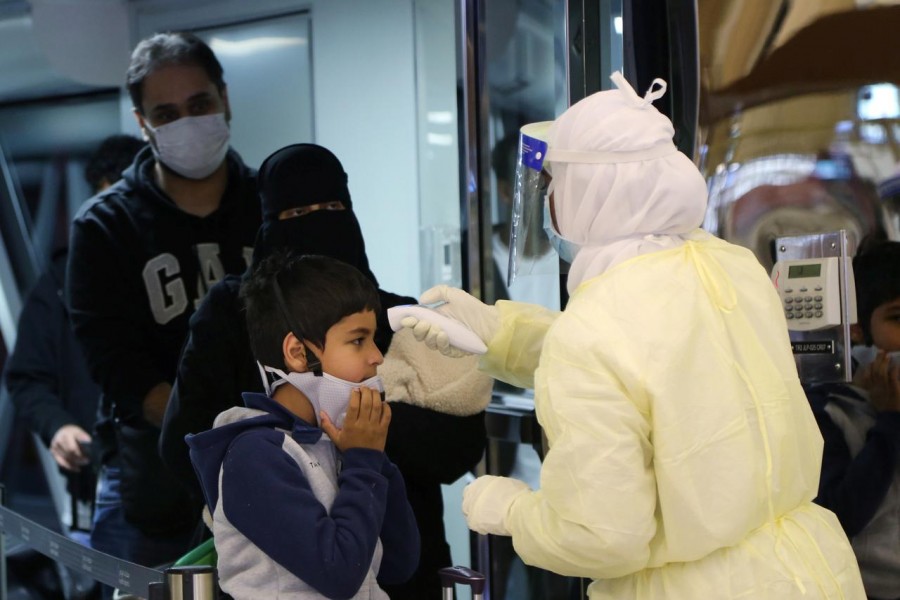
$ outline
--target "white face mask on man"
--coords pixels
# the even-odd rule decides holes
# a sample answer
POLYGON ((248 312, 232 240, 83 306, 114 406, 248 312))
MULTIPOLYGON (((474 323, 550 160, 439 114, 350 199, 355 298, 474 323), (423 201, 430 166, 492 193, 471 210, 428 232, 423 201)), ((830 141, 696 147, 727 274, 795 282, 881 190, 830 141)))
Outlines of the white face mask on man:
POLYGON ((145 127, 153 134, 150 143, 154 156, 157 160, 181 176, 191 179, 202 179, 212 174, 221 164, 227 153, 229 146, 230 131, 224 112, 200 116, 187 116, 155 128, 144 122, 145 127))
POLYGON ((315 411, 317 424, 321 426, 320 412, 324 411, 336 427, 341 428, 349 405, 351 393, 354 389, 366 387, 375 389, 383 394, 384 390, 381 376, 377 375, 360 382, 353 382, 337 378, 326 373, 317 376, 314 372, 294 372, 286 373, 279 369, 259 364, 266 393, 271 396, 275 389, 286 382, 301 391, 311 402, 315 411), (280 377, 280 381, 269 384, 265 372, 273 373, 280 377))

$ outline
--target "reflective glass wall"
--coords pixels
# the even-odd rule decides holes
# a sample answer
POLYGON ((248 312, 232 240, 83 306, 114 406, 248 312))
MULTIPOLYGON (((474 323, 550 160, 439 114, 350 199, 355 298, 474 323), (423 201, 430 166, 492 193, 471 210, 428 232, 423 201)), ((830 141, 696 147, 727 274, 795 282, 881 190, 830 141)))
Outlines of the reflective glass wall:
POLYGON ((873 231, 884 230, 892 239, 900 239, 896 198, 890 184, 896 173, 900 128, 897 84, 900 64, 888 41, 900 20, 900 6, 893 2, 865 3, 843 0, 833 2, 768 0, 757 2, 700 2, 699 20, 701 65, 700 140, 699 162, 709 180, 710 198, 705 228, 752 250, 766 268, 771 268, 775 237, 845 229, 856 242, 873 231))
MULTIPOLYGON (((569 105, 565 82, 566 64, 566 11, 563 3, 505 0, 484 3, 482 16, 484 25, 482 69, 484 96, 482 103, 482 173, 488 173, 483 182, 482 203, 482 273, 483 297, 489 302, 505 299, 535 303, 556 309, 560 308, 560 265, 558 257, 545 236, 530 236, 523 253, 523 268, 511 286, 507 281, 510 246, 510 229, 518 143, 519 128, 528 123, 551 120, 569 105)), ((540 458, 531 440, 520 437, 521 426, 533 423, 533 398, 531 390, 521 390, 500 382, 495 382, 495 399, 488 411, 489 444, 486 457, 485 472, 518 478, 534 489, 539 489, 540 458)), ((511 537, 479 536, 479 569, 488 572, 491 598, 578 598, 580 582, 525 565, 513 551, 511 537)))
MULTIPOLYGON (((471 37, 466 45, 478 49, 474 83, 480 91, 475 109, 479 135, 474 145, 478 159, 469 166, 480 183, 480 227, 468 229, 470 235, 480 234, 480 262, 470 270, 473 289, 477 283, 486 302, 508 299, 539 304, 557 310, 563 306, 566 264, 561 262, 543 234, 527 239, 522 267, 512 284, 507 283, 510 223, 519 128, 529 123, 552 120, 584 95, 609 87, 609 73, 623 68, 622 1, 570 2, 515 0, 463 3, 470 9, 468 30, 482 33, 471 37)), ((538 490, 543 437, 534 417, 532 392, 495 381, 495 397, 486 415, 489 440, 484 472, 517 478, 538 490)), ((490 598, 567 600, 584 597, 585 582, 527 566, 516 556, 509 537, 475 536, 479 569, 490 574, 490 598)), ((534 214, 529 216, 541 223, 544 214, 534 214)))

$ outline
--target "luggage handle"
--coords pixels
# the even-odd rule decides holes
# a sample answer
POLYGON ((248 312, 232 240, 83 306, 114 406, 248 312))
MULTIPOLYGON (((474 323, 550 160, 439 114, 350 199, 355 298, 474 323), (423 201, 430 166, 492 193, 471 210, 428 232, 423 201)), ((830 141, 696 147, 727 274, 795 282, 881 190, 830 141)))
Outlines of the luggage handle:
POLYGON ((462 566, 453 566, 440 569, 439 574, 442 585, 445 589, 445 600, 453 600, 453 591, 456 583, 469 584, 476 599, 481 598, 485 587, 485 576, 481 573, 462 566))

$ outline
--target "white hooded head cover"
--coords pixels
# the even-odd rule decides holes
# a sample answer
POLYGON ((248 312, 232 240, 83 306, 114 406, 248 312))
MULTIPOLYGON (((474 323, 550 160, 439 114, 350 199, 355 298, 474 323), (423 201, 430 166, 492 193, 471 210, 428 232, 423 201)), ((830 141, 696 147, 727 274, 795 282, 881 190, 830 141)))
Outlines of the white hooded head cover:
POLYGON ((644 98, 638 96, 618 71, 610 77, 619 89, 599 92, 578 102, 556 119, 549 133, 550 151, 547 156, 551 172, 555 215, 561 235, 580 247, 568 274, 568 289, 571 294, 583 282, 632 257, 678 246, 702 223, 707 206, 707 187, 703 177, 690 159, 676 149, 672 142, 674 131, 673 124, 650 103, 665 93, 665 82, 657 78, 644 98))

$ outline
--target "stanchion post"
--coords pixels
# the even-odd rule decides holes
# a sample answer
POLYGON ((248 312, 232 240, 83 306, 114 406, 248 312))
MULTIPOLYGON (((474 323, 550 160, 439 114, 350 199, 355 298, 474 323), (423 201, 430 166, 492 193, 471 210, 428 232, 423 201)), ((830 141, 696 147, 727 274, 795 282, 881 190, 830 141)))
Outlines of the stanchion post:
POLYGON ((168 591, 166 582, 158 582, 149 584, 147 600, 171 600, 168 591))
POLYGON ((169 568, 165 570, 166 580, 168 587, 168 600, 215 600, 219 598, 218 590, 217 571, 215 567, 204 565, 183 565, 169 568))

